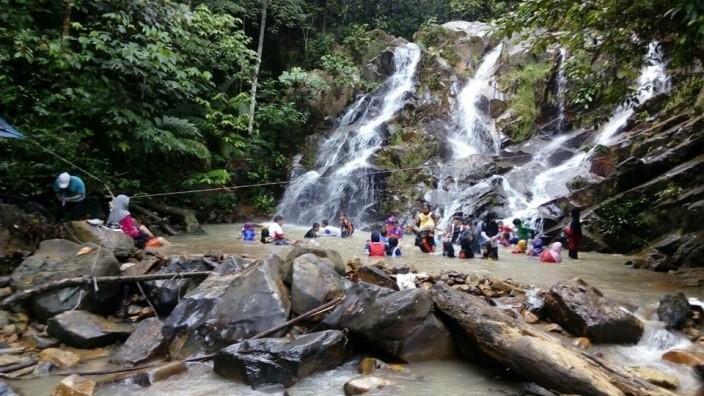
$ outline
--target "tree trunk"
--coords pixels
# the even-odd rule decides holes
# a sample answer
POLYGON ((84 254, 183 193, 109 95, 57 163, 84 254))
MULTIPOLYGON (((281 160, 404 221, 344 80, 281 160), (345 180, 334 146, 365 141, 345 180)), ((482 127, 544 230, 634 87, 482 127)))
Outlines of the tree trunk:
POLYGON ((258 81, 258 76, 262 58, 263 44, 266 24, 267 10, 267 0, 262 0, 261 16, 257 56, 250 95, 251 95, 248 129, 248 133, 251 135, 253 131, 253 127, 256 104, 256 97, 258 81))
POLYGON ((546 333, 533 328, 523 322, 510 317, 497 308, 491 306, 482 298, 458 291, 446 286, 435 285, 430 291, 433 299, 438 309, 458 323, 461 328, 477 343, 477 347, 484 353, 528 379, 548 389, 567 394, 618 396, 635 396, 648 395, 656 396, 674 395, 668 391, 618 369, 609 367, 606 363, 570 346, 563 345, 560 340, 546 333))
POLYGON ((70 27, 71 18, 72 0, 64 0, 64 11, 62 27, 62 37, 64 37, 68 36, 70 27))

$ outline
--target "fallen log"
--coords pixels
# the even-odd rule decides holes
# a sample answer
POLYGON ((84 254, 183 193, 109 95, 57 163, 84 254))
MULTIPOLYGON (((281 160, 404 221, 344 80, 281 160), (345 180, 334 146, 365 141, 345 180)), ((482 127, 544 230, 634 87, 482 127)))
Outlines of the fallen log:
POLYGON ((14 293, 0 302, 0 308, 4 308, 23 300, 48 291, 61 288, 88 285, 92 285, 93 282, 100 283, 120 283, 149 281, 171 279, 178 279, 202 277, 206 277, 212 273, 211 271, 199 271, 197 272, 165 273, 125 276, 108 276, 96 277, 84 276, 72 278, 68 278, 46 283, 39 286, 14 293))
POLYGON ((150 218, 156 221, 159 226, 167 233, 172 236, 176 235, 179 233, 171 227, 168 223, 166 219, 160 217, 155 213, 146 208, 135 204, 130 205, 136 210, 141 213, 150 218))
POLYGON ((429 290, 438 309, 457 323, 477 343, 477 347, 485 354, 539 385, 560 393, 569 394, 619 396, 673 396, 671 392, 642 380, 621 370, 610 367, 607 363, 563 343, 553 336, 533 328, 526 324, 509 316, 498 309, 489 305, 483 298, 455 290, 447 286, 435 285, 429 290))

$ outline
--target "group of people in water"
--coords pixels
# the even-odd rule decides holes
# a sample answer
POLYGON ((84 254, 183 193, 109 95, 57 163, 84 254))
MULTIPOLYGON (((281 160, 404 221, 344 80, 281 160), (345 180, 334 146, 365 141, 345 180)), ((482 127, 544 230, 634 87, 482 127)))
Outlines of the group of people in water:
MULTIPOLYGON (((477 257, 498 261, 500 245, 506 248, 513 247, 510 253, 531 256, 542 262, 558 263, 562 261, 562 250, 565 243, 569 250, 569 257, 577 259, 579 246, 582 235, 579 209, 575 208, 571 211, 572 219, 570 225, 564 228, 561 235, 545 248, 543 244, 544 237, 525 225, 521 219, 514 219, 511 226, 503 223, 494 213, 490 213, 482 220, 464 217, 462 213, 455 213, 451 222, 443 232, 437 232, 436 228, 437 218, 431 209, 427 204, 421 207, 412 225, 407 228, 408 233, 415 234, 415 245, 424 253, 435 253, 437 245, 441 245, 442 255, 451 258, 456 257, 466 259, 477 257)), ((369 257, 401 256, 400 242, 405 232, 394 215, 390 215, 381 226, 373 227, 370 236, 364 246, 364 251, 369 257)), ((304 234, 304 239, 313 239, 321 237, 336 237, 347 238, 353 235, 355 228, 348 216, 342 212, 338 218, 339 227, 331 226, 327 219, 315 224, 304 234)), ((272 223, 262 228, 260 242, 278 245, 286 245, 299 242, 287 239, 282 231, 283 218, 278 214, 272 223)), ((256 237, 253 224, 247 222, 242 229, 242 239, 246 241, 254 241, 256 237)))

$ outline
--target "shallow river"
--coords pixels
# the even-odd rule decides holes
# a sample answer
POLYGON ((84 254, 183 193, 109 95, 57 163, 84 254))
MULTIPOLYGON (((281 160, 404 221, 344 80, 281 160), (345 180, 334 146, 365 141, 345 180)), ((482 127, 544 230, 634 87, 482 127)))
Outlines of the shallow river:
MULTIPOLYGON (((568 259, 560 264, 543 264, 522 255, 513 255, 507 250, 502 250, 498 261, 448 259, 438 254, 434 255, 422 254, 413 244, 413 238, 408 236, 401 241, 402 257, 391 259, 398 263, 413 265, 419 272, 438 272, 442 270, 455 270, 468 273, 491 274, 544 288, 564 279, 580 277, 601 290, 604 294, 638 310, 638 314, 646 321, 646 332, 639 345, 631 346, 595 347, 592 352, 599 351, 616 366, 625 367, 631 365, 647 366, 673 374, 682 382, 678 394, 694 395, 698 384, 691 370, 660 361, 663 352, 674 347, 687 347, 690 341, 664 330, 659 322, 653 321, 653 307, 662 295, 682 290, 681 281, 674 275, 631 269, 623 264, 628 259, 621 255, 581 253, 578 262, 568 259)), ((523 384, 497 379, 499 373, 459 360, 409 364, 404 371, 383 370, 378 374, 393 383, 374 395, 427 395, 440 390, 446 395, 512 395, 521 393, 523 384)), ((272 394, 255 391, 245 385, 222 379, 215 375, 207 364, 193 364, 187 373, 143 389, 135 385, 115 385, 101 388, 97 394, 106 396, 137 395, 255 395, 272 394)), ((202 254, 212 250, 219 250, 226 254, 246 254, 252 257, 262 257, 272 252, 282 252, 290 248, 252 243, 245 243, 238 239, 240 225, 206 225, 207 234, 175 237, 170 238, 171 246, 162 250, 167 254, 202 254)), ((291 395, 343 395, 342 386, 347 380, 358 376, 354 361, 335 370, 316 374, 300 381, 287 391, 291 395)), ((363 246, 370 233, 358 232, 350 239, 324 238, 317 241, 320 246, 338 250, 345 260, 353 256, 364 257, 363 246)), ((59 377, 52 377, 47 379, 13 382, 28 395, 48 394, 59 377)), ((287 236, 293 239, 302 237, 306 230, 302 227, 284 226, 287 236)), ((689 296, 704 298, 704 291, 690 288, 683 291, 689 296)))

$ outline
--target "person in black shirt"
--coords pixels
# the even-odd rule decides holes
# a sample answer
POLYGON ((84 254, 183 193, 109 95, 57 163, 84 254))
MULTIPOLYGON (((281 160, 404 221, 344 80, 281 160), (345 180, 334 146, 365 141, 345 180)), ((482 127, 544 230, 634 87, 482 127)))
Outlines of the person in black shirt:
POLYGON ((305 235, 304 234, 304 238, 308 239, 317 238, 320 227, 320 223, 314 223, 311 229, 307 231, 305 235))

